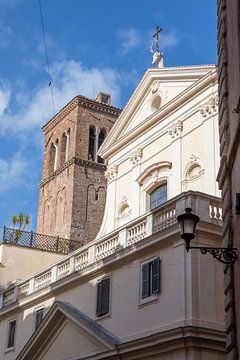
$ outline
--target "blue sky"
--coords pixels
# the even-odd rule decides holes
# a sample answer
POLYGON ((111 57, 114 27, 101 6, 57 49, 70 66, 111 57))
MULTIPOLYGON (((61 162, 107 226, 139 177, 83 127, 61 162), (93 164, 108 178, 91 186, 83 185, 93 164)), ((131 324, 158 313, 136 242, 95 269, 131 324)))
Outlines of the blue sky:
MULTIPOLYGON (((73 97, 79 94, 92 98, 96 97, 99 91, 111 92, 113 105, 123 107, 146 69, 151 66, 151 55, 147 46, 152 40, 153 29, 158 25, 164 28, 160 41, 160 47, 164 49, 165 66, 217 63, 216 46, 216 1, 210 0, 177 0, 143 1, 135 0, 121 1, 105 0, 101 2, 94 0, 41 0, 44 16, 55 107, 57 111, 73 97)), ((41 179, 43 144, 41 126, 51 118, 53 113, 47 75, 39 5, 39 0, 0 0, 0 228, 4 225, 11 225, 11 216, 21 211, 31 215, 31 224, 29 228, 34 230, 36 225, 38 196, 38 184, 41 179)))

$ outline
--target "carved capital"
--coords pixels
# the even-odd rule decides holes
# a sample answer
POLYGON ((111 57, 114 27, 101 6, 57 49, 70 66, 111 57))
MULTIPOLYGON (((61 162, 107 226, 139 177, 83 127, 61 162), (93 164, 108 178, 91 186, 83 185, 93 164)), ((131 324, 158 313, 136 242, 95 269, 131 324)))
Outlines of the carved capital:
POLYGON ((133 165, 140 163, 142 156, 142 149, 140 148, 130 156, 130 161, 132 161, 133 165))
POLYGON ((183 124, 181 120, 179 120, 171 126, 168 131, 168 132, 172 139, 174 139, 180 136, 181 133, 183 129, 183 124))
POLYGON ((118 166, 116 165, 114 165, 105 172, 105 176, 108 181, 109 182, 115 179, 116 179, 118 172, 118 166))

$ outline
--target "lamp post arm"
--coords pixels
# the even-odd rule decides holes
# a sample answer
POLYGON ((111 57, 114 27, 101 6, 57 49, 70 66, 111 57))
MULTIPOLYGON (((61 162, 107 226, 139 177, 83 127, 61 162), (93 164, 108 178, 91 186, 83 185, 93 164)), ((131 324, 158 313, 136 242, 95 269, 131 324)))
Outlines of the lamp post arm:
POLYGON ((199 249, 203 255, 209 253, 215 258, 222 263, 227 265, 232 264, 234 264, 237 259, 237 249, 235 248, 227 248, 219 247, 215 248, 209 247, 203 247, 189 246, 189 249, 199 249))

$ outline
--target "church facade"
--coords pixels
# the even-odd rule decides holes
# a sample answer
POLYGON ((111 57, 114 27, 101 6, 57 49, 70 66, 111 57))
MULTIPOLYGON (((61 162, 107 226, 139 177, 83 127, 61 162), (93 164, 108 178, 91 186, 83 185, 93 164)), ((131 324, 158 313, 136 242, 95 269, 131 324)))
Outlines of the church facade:
POLYGON ((195 241, 196 245, 221 246, 221 233, 222 227, 220 194, 215 181, 219 165, 217 75, 216 67, 211 65, 153 69, 149 68, 96 154, 108 164, 105 174, 108 182, 105 211, 100 229, 95 238, 76 251, 19 282, 13 288, 4 290, 1 295, 0 324, 0 358, 5 359, 40 359, 44 360, 71 359, 140 359, 217 360, 226 358, 225 345, 223 290, 223 266, 208 255, 202 255, 198 250, 186 253, 184 242, 180 237, 177 221, 177 216, 184 212, 186 207, 191 207, 201 220, 197 228, 195 241))

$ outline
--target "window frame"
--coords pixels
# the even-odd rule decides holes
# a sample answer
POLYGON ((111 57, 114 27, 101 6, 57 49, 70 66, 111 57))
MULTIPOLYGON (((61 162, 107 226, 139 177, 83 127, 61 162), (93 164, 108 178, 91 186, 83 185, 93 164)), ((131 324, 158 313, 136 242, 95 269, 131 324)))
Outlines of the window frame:
POLYGON ((91 161, 95 162, 96 152, 96 140, 97 130, 95 126, 94 125, 90 125, 88 129, 88 160, 91 161), (91 136, 91 132, 92 130, 93 134, 91 136))
POLYGON ((112 300, 111 302, 112 286, 112 276, 108 275, 109 276, 105 276, 97 281, 96 284, 96 293, 95 297, 96 301, 95 304, 95 308, 96 320, 99 320, 103 318, 109 317, 111 314, 111 306, 112 300), (109 292, 108 297, 109 301, 108 306, 108 312, 102 314, 98 313, 98 287, 100 283, 104 281, 105 280, 109 280, 109 292))
POLYGON ((44 318, 44 306, 40 307, 34 310, 34 323, 33 328, 34 332, 38 329, 42 322, 44 318), (37 321, 37 313, 42 310, 42 317, 41 321, 38 326, 36 326, 37 324, 36 319, 37 321))
POLYGON ((168 186, 167 181, 162 182, 158 183, 155 187, 150 190, 152 191, 149 191, 149 207, 151 211, 152 211, 158 207, 162 205, 166 202, 168 201, 168 186), (162 187, 165 187, 166 189, 166 200, 163 202, 152 208, 151 203, 152 205, 152 194, 162 187))
MULTIPOLYGON (((161 292, 161 259, 159 255, 158 254, 153 256, 152 257, 140 262, 140 278, 139 283, 140 281, 139 292, 139 306, 154 302, 159 301, 159 297, 161 292), (154 261, 158 259, 159 261, 159 278, 158 291, 154 293, 153 290, 153 289, 151 289, 151 293, 149 296, 143 297, 143 267, 148 264, 153 264, 154 261)), ((151 278, 150 279, 151 283, 150 284, 151 288, 152 288, 153 280, 153 274, 151 274, 151 278)))
POLYGON ((17 321, 17 319, 16 318, 12 318, 8 320, 7 325, 6 331, 5 344, 5 353, 10 352, 15 350, 16 338, 17 321), (9 343, 10 337, 9 339, 10 331, 10 324, 12 323, 15 322, 14 336, 13 341, 13 345, 9 347, 8 345, 9 343))

